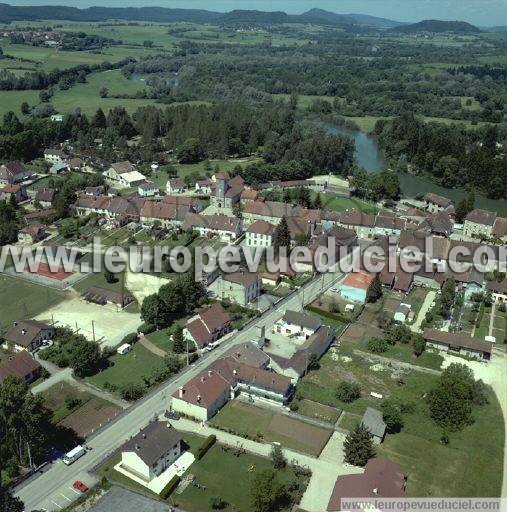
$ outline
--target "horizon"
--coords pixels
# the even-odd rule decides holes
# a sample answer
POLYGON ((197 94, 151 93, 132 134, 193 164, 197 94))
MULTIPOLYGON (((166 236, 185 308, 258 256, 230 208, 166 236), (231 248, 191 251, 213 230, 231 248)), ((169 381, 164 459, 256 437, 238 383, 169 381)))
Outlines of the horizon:
MULTIPOLYGON (((423 20, 432 19, 447 21, 465 21, 477 26, 490 27, 507 25, 507 3, 503 0, 427 0, 423 2, 416 0, 343 0, 339 2, 332 0, 279 0, 275 2, 266 0, 220 0, 210 7, 208 0, 109 0, 106 6, 115 8, 128 7, 156 7, 190 9, 201 9, 218 12, 226 12, 239 9, 264 11, 268 12, 283 11, 289 14, 300 14, 314 8, 323 9, 338 14, 363 14, 402 22, 415 23, 423 20)), ((4 3, 14 6, 69 6, 84 9, 90 7, 105 7, 95 0, 12 0, 4 3)))

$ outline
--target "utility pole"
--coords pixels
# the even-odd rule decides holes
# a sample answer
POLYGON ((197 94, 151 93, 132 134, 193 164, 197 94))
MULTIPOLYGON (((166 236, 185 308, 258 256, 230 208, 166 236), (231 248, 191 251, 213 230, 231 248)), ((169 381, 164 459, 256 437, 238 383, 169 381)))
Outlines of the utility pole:
POLYGON ((95 335, 95 331, 94 320, 92 320, 91 322, 92 324, 92 328, 93 340, 94 344, 96 342, 95 335))
POLYGON ((186 342, 186 355, 187 361, 187 365, 188 367, 190 363, 189 362, 189 341, 187 337, 186 342))

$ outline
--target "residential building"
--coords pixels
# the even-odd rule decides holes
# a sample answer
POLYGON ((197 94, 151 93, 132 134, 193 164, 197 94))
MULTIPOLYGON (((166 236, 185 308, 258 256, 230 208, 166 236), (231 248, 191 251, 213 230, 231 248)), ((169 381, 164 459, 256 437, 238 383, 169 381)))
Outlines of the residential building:
POLYGON ((159 476, 171 466, 181 455, 184 451, 183 444, 183 439, 180 433, 169 423, 158 421, 154 421, 146 427, 124 444, 121 448, 121 470, 132 473, 135 478, 140 478, 146 482, 149 482, 159 476))
POLYGON ((433 234, 441 236, 449 237, 453 232, 454 222, 450 215, 446 212, 441 212, 435 213, 428 217, 420 224, 419 228, 429 234, 433 234))
POLYGON ((202 421, 207 421, 217 413, 228 401, 233 399, 240 393, 245 395, 252 401, 265 401, 271 404, 285 405, 291 398, 293 391, 291 379, 264 369, 247 365, 237 361, 232 357, 225 357, 212 364, 209 368, 190 380, 172 395, 171 407, 173 411, 190 416, 202 421))
POLYGON ((379 213, 375 219, 375 224, 373 232, 375 236, 399 236, 401 231, 405 228, 406 220, 395 216, 394 214, 386 213, 379 213))
POLYGON ((494 224, 492 232, 492 237, 500 239, 502 242, 507 243, 507 218, 497 217, 494 224))
POLYGON ((68 165, 64 162, 57 162, 53 163, 49 170, 49 173, 53 175, 58 175, 67 171, 68 171, 68 165))
POLYGON ((242 214, 245 225, 247 226, 258 220, 263 220, 272 224, 278 225, 283 217, 294 217, 299 215, 299 208, 286 203, 280 202, 257 200, 259 201, 248 201, 244 206, 242 214))
POLYGON ((59 164, 66 163, 69 157, 63 150, 57 149, 46 149, 44 152, 44 159, 48 162, 52 164, 59 164))
POLYGON ((188 320, 184 333, 184 337, 194 343, 199 350, 221 338, 231 330, 231 319, 220 303, 217 302, 208 307, 201 309, 198 314, 188 320))
POLYGON ((186 184, 179 178, 172 178, 167 181, 166 186, 166 190, 167 194, 182 194, 187 191, 188 188, 186 184))
POLYGON ((484 360, 490 360, 492 355, 492 343, 473 338, 463 333, 451 333, 433 329, 426 329, 423 334, 427 347, 434 348, 442 351, 451 352, 455 352, 466 356, 484 360))
POLYGON ((434 193, 427 193, 423 198, 427 210, 432 213, 437 213, 446 210, 451 207, 453 203, 451 199, 445 197, 434 193))
POLYGON ((244 189, 244 181, 242 177, 238 175, 232 178, 231 179, 228 173, 217 173, 214 177, 214 183, 211 188, 211 204, 219 208, 228 208, 230 209, 240 201, 241 195, 244 189))
POLYGON ((393 318, 395 323, 402 324, 404 324, 407 320, 408 319, 411 312, 411 305, 409 304, 400 303, 396 309, 395 313, 393 318))
POLYGON ((496 281, 489 281, 486 286, 486 291, 491 292, 494 302, 507 302, 507 278, 504 278, 501 282, 496 281))
POLYGON ((138 192, 139 196, 144 197, 151 197, 155 196, 159 194, 159 190, 158 188, 153 182, 149 181, 145 181, 138 184, 138 192))
POLYGON ((39 363, 26 351, 22 351, 10 356, 9 356, 0 363, 0 384, 8 377, 12 376, 20 379, 27 384, 30 384, 38 378, 41 367, 39 363))
POLYGON ((36 221, 23 228, 19 230, 18 235, 18 242, 25 244, 32 244, 37 243, 43 240, 49 236, 45 230, 45 226, 36 221))
POLYGON ((148 226, 152 225, 156 222, 159 222, 164 228, 175 227, 180 227, 189 212, 189 207, 184 205, 178 206, 175 204, 168 204, 164 202, 153 201, 147 200, 141 209, 140 214, 140 219, 142 224, 148 226))
POLYGON ((258 298, 261 292, 261 283, 257 273, 250 273, 241 269, 239 272, 224 274, 219 282, 219 295, 221 299, 226 299, 238 304, 245 306, 258 298))
POLYGON ((240 201, 243 205, 250 201, 256 201, 260 199, 261 197, 260 193, 256 190, 249 188, 245 188, 242 192, 240 197, 240 201))
POLYGON ((209 178, 203 178, 205 179, 198 180, 196 181, 195 188, 195 194, 209 195, 212 193, 212 189, 213 181, 209 178))
POLYGON ((206 216, 199 214, 189 212, 185 217, 182 226, 183 231, 193 230, 197 231, 201 236, 218 235, 220 239, 227 242, 232 242, 241 235, 241 220, 235 217, 231 217, 224 215, 218 215, 218 214, 206 216))
POLYGON ((39 203, 42 208, 50 208, 53 206, 57 196, 57 190, 53 188, 44 188, 39 190, 38 190, 35 196, 34 200, 39 203))
POLYGON ((16 203, 20 203, 28 198, 25 187, 19 184, 7 184, 0 187, 0 200, 5 201, 9 201, 13 195, 16 203))
POLYGON ((321 326, 318 330, 308 337, 297 349, 291 356, 285 357, 278 354, 270 353, 270 365, 273 370, 282 375, 289 377, 295 383, 306 374, 313 355, 319 360, 336 338, 334 332, 329 326, 321 326))
POLYGON ((0 185, 14 184, 21 182, 30 177, 32 173, 28 170, 18 161, 13 161, 0 165, 0 185))
POLYGON ((275 333, 282 334, 289 337, 294 337, 299 339, 306 340, 322 327, 322 322, 320 319, 314 316, 303 312, 299 312, 291 310, 286 310, 282 318, 275 323, 273 330, 275 333))
POLYGON ((360 303, 366 303, 367 292, 370 285, 374 278, 373 275, 362 270, 355 272, 351 272, 338 284, 338 288, 342 297, 347 300, 360 303))
POLYGON ((259 220, 252 223, 246 231, 245 244, 250 247, 269 247, 275 244, 277 226, 263 220, 259 220))
POLYGON ((44 323, 34 320, 22 320, 24 321, 14 322, 13 326, 8 330, 4 337, 7 346, 18 352, 25 350, 29 352, 33 352, 39 348, 43 343, 43 341, 50 340, 54 334, 54 328, 44 323))
POLYGON ((110 304, 123 309, 135 300, 127 293, 112 290, 97 286, 90 286, 83 295, 83 298, 87 301, 102 305, 110 304))
MULTIPOLYGON (((375 215, 367 214, 357 210, 351 210, 338 214, 336 221, 337 224, 349 229, 355 230, 359 238, 366 239, 372 239, 375 235, 375 224, 376 220, 375 215)), ((381 231, 380 226, 378 231, 381 231)))
POLYGON ((78 171, 82 170, 85 166, 85 162, 80 158, 74 157, 75 158, 70 158, 67 163, 69 168, 69 169, 73 170, 78 171))
POLYGON ((386 425, 383 418, 382 412, 376 409, 369 407, 367 407, 362 419, 361 424, 370 431, 373 438, 374 444, 380 444, 384 439, 386 431, 386 425))
POLYGON ((238 363, 244 364, 248 366, 256 368, 267 369, 271 360, 266 353, 258 347, 258 344, 252 342, 248 342, 243 344, 232 347, 226 352, 224 357, 230 357, 238 363))
POLYGON ((202 212, 203 208, 203 203, 198 197, 171 195, 167 195, 162 198, 162 202, 168 204, 173 204, 177 206, 185 206, 189 207, 189 211, 196 213, 202 212))
POLYGON ((497 213, 481 209, 475 209, 466 216, 463 229, 464 234, 469 237, 488 238, 492 236, 494 226, 497 218, 497 213))
MULTIPOLYGON (((347 509, 342 506, 342 500, 363 499, 367 502, 368 498, 372 500, 386 498, 404 498, 406 495, 405 491, 407 478, 407 474, 400 465, 385 458, 372 458, 366 464, 364 473, 344 475, 339 477, 336 482, 327 507, 327 512, 336 512, 347 509)), ((369 505, 366 502, 364 510, 370 510, 374 504, 369 505)))
POLYGON ((122 175, 125 174, 136 171, 137 169, 134 164, 128 161, 124 161, 111 164, 111 167, 104 172, 104 177, 114 182, 119 182, 122 175))

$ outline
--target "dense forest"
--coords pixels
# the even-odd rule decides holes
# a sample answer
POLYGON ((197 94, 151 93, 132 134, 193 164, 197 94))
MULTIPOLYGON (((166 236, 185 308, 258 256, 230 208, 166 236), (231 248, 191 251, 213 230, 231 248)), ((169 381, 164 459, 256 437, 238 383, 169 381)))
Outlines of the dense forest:
POLYGON ((503 142, 507 135, 493 125, 480 129, 468 130, 461 125, 447 125, 435 123, 426 123, 412 114, 408 113, 389 121, 378 121, 375 130, 380 146, 389 158, 395 162, 400 171, 407 171, 407 163, 412 166, 412 171, 426 173, 433 176, 437 183, 449 188, 473 187, 484 191, 491 199, 507 198, 507 160, 503 142))

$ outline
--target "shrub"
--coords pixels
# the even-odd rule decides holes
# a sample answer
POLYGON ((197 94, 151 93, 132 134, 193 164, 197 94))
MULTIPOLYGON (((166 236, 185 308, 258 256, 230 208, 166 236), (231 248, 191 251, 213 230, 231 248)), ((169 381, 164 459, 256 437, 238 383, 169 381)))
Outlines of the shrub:
POLYGON ((179 484, 181 480, 181 478, 177 475, 175 475, 162 490, 160 493, 160 497, 165 500, 169 497, 179 484))
POLYGON ((208 436, 201 446, 199 448, 196 453, 196 460, 200 460, 207 452, 216 442, 216 437, 213 433, 212 435, 208 436))
POLYGON ((144 323, 140 325, 137 330, 137 333, 149 334, 155 331, 156 331, 156 326, 152 324, 146 323, 144 323))
POLYGON ((139 399, 144 395, 145 389, 143 385, 132 383, 128 383, 121 388, 120 393, 123 399, 130 401, 134 401, 139 399))
POLYGON ((336 397, 343 402, 350 403, 360 398, 360 388, 359 384, 354 382, 342 381, 338 386, 335 393, 336 397))
POLYGON ((128 334, 122 339, 121 344, 121 345, 126 344, 131 344, 135 343, 138 339, 138 334, 137 332, 133 332, 128 334))
POLYGON ((387 341, 383 339, 377 338, 373 338, 368 341, 367 345, 367 349, 371 352, 377 354, 387 352, 388 348, 389 350, 389 345, 387 341))

